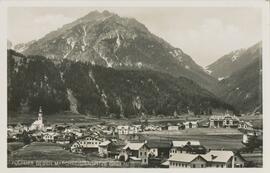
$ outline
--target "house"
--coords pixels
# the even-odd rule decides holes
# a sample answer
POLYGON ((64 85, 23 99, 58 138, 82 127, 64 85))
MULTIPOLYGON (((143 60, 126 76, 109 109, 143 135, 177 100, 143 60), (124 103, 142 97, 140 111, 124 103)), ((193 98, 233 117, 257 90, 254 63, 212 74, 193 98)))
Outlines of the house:
POLYGON ((149 149, 148 152, 148 156, 150 157, 167 158, 169 157, 169 152, 171 148, 171 141, 163 140, 148 140, 147 139, 146 144, 149 149))
POLYGON ((187 121, 183 123, 183 124, 185 128, 185 129, 192 128, 197 128, 198 126, 198 125, 197 121, 187 121))
POLYGON ((212 128, 217 128, 224 127, 222 128, 228 127, 232 127, 237 128, 240 121, 239 118, 234 115, 235 116, 228 115, 230 114, 227 114, 223 115, 214 115, 210 117, 209 122, 209 127, 212 128))
POLYGON ((70 146, 70 151, 74 153, 82 153, 83 152, 83 148, 79 141, 77 141, 73 142, 70 146))
POLYGON ((175 154, 186 153, 187 149, 185 150, 184 151, 184 147, 188 144, 192 146, 200 146, 200 142, 198 141, 172 141, 172 145, 170 150, 169 153, 170 157, 175 154))
POLYGON ((128 143, 122 150, 119 155, 119 160, 122 161, 127 161, 131 158, 129 157, 138 158, 140 161, 141 159, 141 165, 148 165, 148 150, 149 150, 148 146, 144 143, 128 143))
POLYGON ((59 134, 52 132, 48 132, 46 133, 45 133, 42 135, 42 139, 46 142, 55 142, 55 137, 59 134))
POLYGON ((203 145, 192 145, 189 143, 187 144, 182 148, 182 152, 184 153, 197 154, 205 154, 207 150, 203 145))
POLYGON ((207 165, 207 160, 200 155, 196 154, 179 153, 174 155, 168 159, 169 163, 169 168, 205 168, 207 165))
POLYGON ((130 134, 129 130, 129 126, 125 125, 127 126, 117 126, 117 131, 119 135, 123 135, 130 134))
POLYGON ((83 136, 77 139, 76 142, 74 142, 71 146, 71 148, 73 148, 73 150, 71 149, 71 151, 75 151, 75 152, 78 151, 74 148, 78 147, 80 152, 81 149, 83 153, 84 152, 98 152, 99 147, 99 143, 100 145, 105 139, 101 137, 93 135, 89 135, 87 136, 83 136))
POLYGON ((107 140, 103 142, 101 142, 98 146, 98 152, 101 157, 107 157, 109 153, 108 149, 109 151, 109 146, 111 143, 112 142, 107 140))
POLYGON ((178 131, 179 130, 179 126, 169 125, 168 128, 169 131, 178 131))
POLYGON ((236 156, 232 151, 216 150, 211 150, 211 151, 204 155, 201 156, 206 160, 207 160, 207 167, 222 168, 240 167, 244 167, 245 163, 245 161, 240 154, 236 154, 236 156))
POLYGON ((71 136, 67 135, 60 135, 55 137, 55 142, 59 144, 64 144, 62 145, 66 144, 69 144, 70 142, 71 136))
POLYGON ((81 130, 78 126, 74 125, 70 126, 69 126, 65 128, 64 133, 75 133, 73 134, 77 133, 80 133, 81 131, 81 130))
POLYGON ((253 130, 253 125, 249 122, 244 121, 240 121, 238 125, 238 129, 249 130, 253 130))
POLYGON ((117 126, 116 131, 117 131, 119 135, 124 135, 133 134, 137 134, 137 133, 142 131, 142 129, 141 125, 133 125, 131 126, 126 125, 122 126, 117 126))

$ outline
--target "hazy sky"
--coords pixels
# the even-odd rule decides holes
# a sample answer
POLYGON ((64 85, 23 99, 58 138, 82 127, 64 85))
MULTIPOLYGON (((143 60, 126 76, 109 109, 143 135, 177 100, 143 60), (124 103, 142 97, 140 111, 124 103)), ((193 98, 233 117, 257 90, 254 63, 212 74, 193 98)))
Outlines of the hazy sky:
POLYGON ((98 11, 108 10, 117 14, 123 17, 131 17, 135 18, 142 23, 153 33, 164 39, 174 46, 180 48, 189 55, 200 65, 204 66, 208 65, 225 54, 236 49, 249 47, 262 39, 262 32, 261 9, 248 7, 168 7, 164 8, 158 7, 142 7, 138 8, 132 7, 109 8, 63 7, 10 7, 8 10, 8 39, 14 44, 25 42, 40 38, 49 32, 55 30, 63 25, 79 18, 94 10, 100 10, 98 11))

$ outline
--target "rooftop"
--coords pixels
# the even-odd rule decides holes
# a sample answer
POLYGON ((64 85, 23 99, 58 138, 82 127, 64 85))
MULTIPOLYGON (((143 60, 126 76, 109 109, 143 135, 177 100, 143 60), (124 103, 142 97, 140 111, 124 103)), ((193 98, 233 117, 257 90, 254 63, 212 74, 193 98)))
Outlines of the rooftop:
POLYGON ((200 155, 196 154, 188 154, 178 153, 180 154, 176 154, 169 158, 168 160, 171 161, 175 161, 184 162, 188 163, 192 161, 198 157, 202 157, 200 155))
POLYGON ((132 150, 138 150, 146 143, 129 143, 122 149, 127 149, 128 148, 132 150))
POLYGON ((215 162, 224 162, 222 163, 228 162, 228 160, 235 154, 231 151, 227 151, 217 150, 211 150, 211 151, 204 155, 201 156, 208 161, 215 162))

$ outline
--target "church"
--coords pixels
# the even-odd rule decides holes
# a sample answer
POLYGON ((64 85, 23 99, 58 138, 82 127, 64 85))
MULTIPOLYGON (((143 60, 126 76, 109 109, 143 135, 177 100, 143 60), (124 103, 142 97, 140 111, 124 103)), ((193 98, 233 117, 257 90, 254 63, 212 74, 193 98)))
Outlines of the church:
POLYGON ((33 122, 29 129, 30 130, 39 130, 40 131, 44 129, 43 119, 42 115, 43 117, 43 114, 41 106, 40 105, 38 115, 38 119, 33 122))

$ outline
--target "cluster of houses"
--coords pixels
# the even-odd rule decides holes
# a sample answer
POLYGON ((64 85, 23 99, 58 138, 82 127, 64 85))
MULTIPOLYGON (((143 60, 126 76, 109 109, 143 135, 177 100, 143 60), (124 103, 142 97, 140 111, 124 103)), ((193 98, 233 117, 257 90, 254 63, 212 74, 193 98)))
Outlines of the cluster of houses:
POLYGON ((235 128, 247 130, 253 130, 253 126, 250 122, 241 120, 236 116, 234 114, 233 116, 227 113, 224 115, 214 115, 209 118, 209 128, 235 128))
MULTIPOLYGON (((155 167, 168 167, 172 168, 181 167, 199 168, 212 167, 218 167, 222 168, 229 167, 244 167, 246 161, 238 154, 236 154, 231 151, 215 150, 208 151, 199 141, 185 141, 163 140, 144 139, 136 138, 137 134, 143 131, 160 131, 165 130, 174 131, 182 129, 195 128, 201 125, 196 121, 188 121, 174 125, 168 124, 165 126, 149 124, 150 125, 97 125, 80 127, 73 125, 63 125, 45 126, 43 122, 43 115, 41 106, 38 113, 38 118, 30 126, 18 124, 15 126, 8 126, 8 138, 10 141, 19 139, 23 132, 27 132, 33 141, 51 142, 61 144, 71 152, 84 154, 89 153, 95 153, 101 157, 109 157, 120 161, 127 162, 140 166, 155 167), (124 136, 125 138, 121 138, 120 136, 124 136), (130 139, 127 138, 129 135, 130 139)), ((226 114, 222 116, 213 116, 209 118, 208 125, 209 128, 233 127, 247 129, 252 129, 252 124, 239 120, 239 118, 226 114)))
POLYGON ((245 160, 240 154, 236 154, 232 151, 218 150, 212 150, 208 151, 199 141, 153 141, 149 141, 141 142, 130 142, 125 145, 122 149, 118 157, 119 160, 133 163, 137 163, 139 165, 152 167, 154 166, 172 168, 182 167, 187 168, 204 168, 209 167, 220 168, 243 167, 245 166, 245 160))

